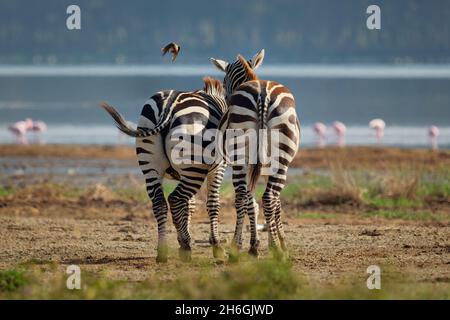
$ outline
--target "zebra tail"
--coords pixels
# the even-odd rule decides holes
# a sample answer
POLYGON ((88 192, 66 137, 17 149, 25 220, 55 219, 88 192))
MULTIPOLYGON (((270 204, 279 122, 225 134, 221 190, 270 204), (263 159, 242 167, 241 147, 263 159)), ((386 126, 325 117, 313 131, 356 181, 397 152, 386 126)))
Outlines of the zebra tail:
MULTIPOLYGON (((261 142, 260 134, 263 132, 258 132, 261 130, 258 130, 257 135, 256 143, 257 147, 256 164, 251 164, 249 168, 249 172, 250 178, 248 183, 249 191, 253 193, 255 189, 258 180, 261 174, 262 165, 261 158, 262 156, 264 163, 267 163, 266 159, 267 153, 268 136, 268 132, 266 131, 267 136, 263 138, 261 142), (260 152, 262 153, 260 156, 260 152)), ((269 97, 266 90, 259 98, 257 103, 258 107, 259 118, 258 129, 267 129, 266 123, 269 104, 269 97)), ((240 58, 240 61, 244 63, 245 59, 240 58)))
POLYGON ((127 135, 131 137, 139 138, 143 138, 154 135, 162 131, 169 122, 170 118, 167 111, 164 114, 160 119, 154 129, 140 128, 135 129, 129 125, 123 117, 115 108, 104 102, 99 105, 107 111, 114 120, 116 127, 122 132, 127 135))
POLYGON ((255 164, 250 165, 249 169, 250 173, 250 178, 248 186, 250 192, 253 193, 255 189, 256 185, 257 182, 261 174, 261 169, 262 165, 259 160, 259 158, 257 158, 257 163, 255 164))
MULTIPOLYGON (((250 177, 248 185, 249 190, 252 194, 254 192, 256 185, 257 182, 261 174, 261 168, 262 166, 260 157, 259 153, 260 143, 260 134, 259 130, 258 130, 256 134, 257 135, 256 142, 256 164, 250 164, 249 167, 249 175, 250 177)), ((260 115, 261 119, 258 128, 258 129, 262 128, 264 127, 263 123, 263 114, 260 115)), ((260 104, 260 101, 258 101, 258 104, 260 104)))

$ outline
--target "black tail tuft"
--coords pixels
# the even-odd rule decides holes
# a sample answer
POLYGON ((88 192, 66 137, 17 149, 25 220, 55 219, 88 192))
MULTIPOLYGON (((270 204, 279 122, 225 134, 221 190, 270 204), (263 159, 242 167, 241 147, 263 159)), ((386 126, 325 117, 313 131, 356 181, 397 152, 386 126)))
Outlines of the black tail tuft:
POLYGON ((122 116, 115 108, 104 102, 103 101, 100 105, 100 107, 101 107, 108 112, 113 119, 114 119, 116 127, 121 131, 127 135, 133 137, 137 137, 141 136, 141 134, 140 130, 134 129, 130 126, 122 116))
POLYGON ((250 174, 249 172, 250 177, 248 185, 248 190, 253 193, 255 189, 256 185, 257 182, 261 174, 261 172, 262 164, 258 162, 257 164, 251 165, 250 166, 250 174))

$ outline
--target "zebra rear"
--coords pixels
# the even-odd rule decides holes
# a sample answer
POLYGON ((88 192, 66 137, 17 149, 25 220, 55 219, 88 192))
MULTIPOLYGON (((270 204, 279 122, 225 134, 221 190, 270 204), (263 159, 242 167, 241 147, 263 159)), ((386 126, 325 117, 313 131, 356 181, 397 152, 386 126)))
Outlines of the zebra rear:
POLYGON ((259 243, 256 227, 258 207, 254 198, 254 188, 260 174, 267 164, 261 157, 267 154, 266 149, 270 149, 271 156, 268 168, 263 174, 267 176, 267 182, 263 197, 264 216, 269 227, 269 246, 276 249, 280 246, 285 249, 285 237, 281 217, 281 209, 280 194, 286 182, 288 168, 296 154, 300 143, 300 126, 296 111, 295 101, 291 92, 283 85, 274 81, 259 80, 254 70, 260 66, 264 57, 264 49, 250 60, 245 59, 239 55, 237 60, 231 64, 222 60, 212 59, 213 64, 219 69, 225 73, 224 85, 227 89, 227 100, 229 108, 221 126, 222 129, 240 129, 246 131, 256 130, 256 148, 251 148, 252 142, 248 141, 244 144, 235 144, 234 146, 246 153, 245 160, 256 159, 255 163, 247 161, 243 164, 233 164, 233 183, 236 195, 235 202, 237 218, 234 240, 235 244, 238 249, 242 246, 242 228, 245 215, 249 215, 251 232, 250 247, 250 253, 257 255, 259 243), (267 135, 261 135, 261 130, 267 130, 267 135), (256 157, 252 156, 251 152, 256 152, 256 157))
POLYGON ((173 139, 175 132, 182 132, 188 136, 194 133, 199 127, 200 132, 209 129, 216 129, 226 106, 220 81, 204 78, 205 85, 203 89, 193 92, 163 91, 156 94, 146 102, 142 111, 137 130, 131 128, 117 111, 112 107, 106 104, 102 105, 114 119, 118 128, 125 133, 136 138, 136 151, 139 163, 145 179, 147 192, 153 206, 153 210, 158 226, 158 247, 157 262, 167 262, 167 253, 166 226, 169 206, 177 232, 177 237, 180 247, 180 257, 185 260, 189 260, 191 255, 189 224, 194 208, 194 197, 206 179, 208 184, 207 209, 211 224, 210 243, 212 244, 214 257, 222 259, 225 253, 219 244, 218 234, 219 188, 222 181, 225 168, 224 162, 220 162, 211 164, 203 162, 197 163, 179 163, 171 156, 178 142, 173 139), (173 192, 168 196, 168 205, 164 194, 162 184, 163 178, 168 175, 178 180, 178 184, 173 192))

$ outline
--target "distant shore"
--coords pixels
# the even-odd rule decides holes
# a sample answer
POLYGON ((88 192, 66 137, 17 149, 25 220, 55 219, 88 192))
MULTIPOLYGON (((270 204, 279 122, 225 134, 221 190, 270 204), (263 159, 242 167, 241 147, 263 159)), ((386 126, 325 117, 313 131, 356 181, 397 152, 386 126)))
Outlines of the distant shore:
MULTIPOLYGON (((389 167, 409 166, 420 167, 450 167, 450 150, 433 151, 426 149, 421 149, 386 147, 352 147, 342 148, 335 147, 317 148, 311 148, 301 149, 297 155, 291 166, 296 168, 313 169, 326 169, 337 165, 348 168, 377 168, 381 169, 389 167)), ((0 157, 46 157, 66 159, 92 159, 115 160, 123 160, 134 161, 136 157, 134 148, 130 146, 74 145, 22 145, 4 144, 0 146, 0 157)))

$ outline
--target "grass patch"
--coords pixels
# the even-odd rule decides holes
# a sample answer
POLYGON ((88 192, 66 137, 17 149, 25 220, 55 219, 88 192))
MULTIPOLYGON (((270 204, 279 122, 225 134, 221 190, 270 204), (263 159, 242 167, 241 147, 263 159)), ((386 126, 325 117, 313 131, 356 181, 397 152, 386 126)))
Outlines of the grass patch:
POLYGON ((309 191, 314 190, 329 190, 333 189, 333 182, 331 178, 327 176, 315 174, 307 174, 309 175, 299 176, 295 177, 295 180, 291 179, 286 185, 281 194, 282 197, 288 201, 292 201, 296 202, 301 198, 303 193, 308 194, 309 191))
POLYGON ((369 217, 373 217, 389 219, 415 220, 426 221, 445 221, 450 220, 450 215, 443 213, 433 213, 426 211, 416 211, 394 210, 379 210, 377 211, 372 211, 363 213, 364 216, 369 217))
POLYGON ((67 198, 72 199, 78 198, 82 196, 86 191, 84 189, 76 187, 72 188, 63 188, 62 195, 67 198))
POLYGON ((361 171, 344 169, 340 165, 331 166, 328 176, 315 174, 308 174, 291 178, 282 193, 282 197, 285 202, 301 206, 312 207, 345 205, 360 208, 368 207, 382 209, 389 209, 426 208, 427 203, 450 203, 450 171, 437 168, 433 170, 420 168, 392 168, 388 171, 361 171))
POLYGON ((367 199, 368 203, 373 205, 379 208, 408 208, 420 206, 422 205, 422 202, 418 200, 414 200, 405 198, 394 198, 396 199, 388 198, 374 198, 370 199, 371 198, 367 199))
POLYGON ((221 197, 225 198, 229 198, 234 197, 234 188, 231 182, 226 182, 224 181, 221 186, 220 189, 220 193, 221 197))
POLYGON ((23 272, 21 271, 16 270, 12 269, 13 270, 8 270, 0 271, 0 292, 12 292, 22 287, 26 284, 26 280, 23 272))
POLYGON ((163 186, 164 192, 164 194, 166 198, 168 197, 170 193, 174 191, 177 185, 177 182, 172 180, 167 180, 169 181, 165 181, 163 186))
POLYGON ((44 266, 35 266, 26 273, 32 279, 28 282, 18 282, 16 277, 24 277, 15 275, 9 283, 14 283, 11 291, 0 290, 0 299, 189 299, 236 299, 240 300, 257 299, 442 299, 449 299, 448 282, 418 283, 401 272, 394 272, 387 268, 382 267, 382 290, 368 290, 366 286, 367 275, 364 268, 359 274, 343 274, 341 278, 331 283, 308 282, 303 275, 295 271, 289 261, 280 262, 269 259, 259 260, 244 258, 239 264, 216 266, 210 263, 193 262, 180 270, 176 278, 166 278, 157 274, 142 282, 129 282, 122 280, 110 280, 107 272, 96 274, 81 272, 81 290, 67 290, 66 285, 67 276, 63 271, 66 267, 60 266, 44 271, 40 270, 44 266))
POLYGON ((333 219, 338 217, 338 215, 336 214, 330 213, 312 212, 307 212, 303 213, 297 213, 296 218, 309 219, 333 219))
POLYGON ((8 195, 12 194, 12 190, 10 188, 6 188, 2 186, 0 186, 0 197, 8 196, 8 195))
POLYGON ((144 185, 136 188, 131 187, 127 188, 118 188, 114 190, 114 191, 120 199, 128 200, 145 204, 149 202, 149 198, 144 185))

